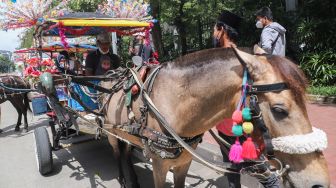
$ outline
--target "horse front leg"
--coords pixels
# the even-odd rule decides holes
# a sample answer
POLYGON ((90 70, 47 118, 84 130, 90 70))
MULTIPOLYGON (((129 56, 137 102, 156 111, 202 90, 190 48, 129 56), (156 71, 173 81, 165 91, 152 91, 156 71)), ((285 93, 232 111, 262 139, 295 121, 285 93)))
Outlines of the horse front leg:
POLYGON ((166 180, 166 176, 170 168, 170 166, 166 163, 165 163, 163 159, 155 157, 151 159, 153 159, 153 164, 152 162, 153 167, 153 171, 154 181, 155 188, 163 188, 165 184, 166 180))
POLYGON ((20 130, 21 121, 22 119, 22 115, 21 111, 18 111, 18 118, 17 123, 15 129, 16 132, 20 130))
POLYGON ((185 181, 187 174, 188 171, 191 163, 191 159, 190 161, 186 163, 179 166, 177 166, 173 168, 174 176, 174 187, 177 188, 184 188, 185 184, 185 181))
POLYGON ((130 180, 131 186, 133 188, 139 188, 140 186, 138 182, 137 175, 135 171, 132 159, 132 152, 131 154, 132 146, 128 144, 126 145, 127 149, 126 147, 125 152, 126 163, 128 168, 129 176, 130 174, 130 178, 131 182, 130 180))
POLYGON ((119 176, 118 179, 121 188, 126 188, 126 181, 124 175, 123 169, 122 167, 121 152, 120 141, 116 138, 112 136, 108 136, 109 143, 110 143, 113 149, 113 154, 117 163, 118 163, 119 176))

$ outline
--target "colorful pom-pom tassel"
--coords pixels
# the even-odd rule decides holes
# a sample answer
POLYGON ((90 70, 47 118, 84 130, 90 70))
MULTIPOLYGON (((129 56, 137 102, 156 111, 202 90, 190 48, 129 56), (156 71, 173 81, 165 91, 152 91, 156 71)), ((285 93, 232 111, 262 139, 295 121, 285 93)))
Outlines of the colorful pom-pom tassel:
POLYGON ((250 121, 252 118, 251 113, 251 109, 247 107, 243 109, 242 112, 242 116, 245 121, 250 121))
POLYGON ((237 110, 233 112, 232 116, 232 120, 238 124, 242 122, 243 118, 242 116, 242 112, 239 110, 237 110))
POLYGON ((231 146, 229 153, 229 160, 233 162, 234 163, 239 163, 243 160, 242 155, 242 147, 239 141, 240 140, 236 140, 234 145, 231 146))
POLYGON ((243 143, 242 150, 242 155, 243 159, 248 159, 250 160, 257 159, 257 155, 256 148, 253 142, 251 137, 248 137, 246 141, 243 143))
POLYGON ((244 122, 242 126, 243 128, 244 133, 249 134, 251 134, 253 131, 253 124, 250 122, 244 122))
POLYGON ((243 132, 243 129, 241 125, 236 125, 232 126, 232 132, 234 135, 240 137, 238 136, 242 136, 243 132))

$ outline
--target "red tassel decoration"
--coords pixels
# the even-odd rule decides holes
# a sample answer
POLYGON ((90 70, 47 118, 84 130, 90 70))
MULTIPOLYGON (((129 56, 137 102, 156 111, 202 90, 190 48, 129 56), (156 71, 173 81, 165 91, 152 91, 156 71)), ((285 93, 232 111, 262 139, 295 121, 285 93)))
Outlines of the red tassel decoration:
POLYGON ((229 160, 233 162, 234 163, 239 163, 243 160, 242 155, 242 147, 238 139, 235 142, 235 144, 231 146, 229 153, 229 160))
POLYGON ((251 137, 248 137, 246 141, 243 143, 242 150, 242 157, 245 159, 254 160, 252 159, 257 159, 257 155, 256 148, 253 142, 251 137))

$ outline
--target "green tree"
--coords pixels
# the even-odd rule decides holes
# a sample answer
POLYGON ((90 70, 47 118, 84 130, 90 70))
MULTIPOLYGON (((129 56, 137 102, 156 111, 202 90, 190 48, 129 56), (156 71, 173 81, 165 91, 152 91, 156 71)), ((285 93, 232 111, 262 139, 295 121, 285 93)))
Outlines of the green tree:
POLYGON ((20 48, 28 48, 32 47, 33 43, 33 38, 34 40, 33 33, 34 35, 34 30, 32 27, 31 29, 27 29, 23 34, 22 38, 21 39, 20 48))
POLYGON ((8 73, 13 70, 14 70, 14 66, 15 67, 13 63, 14 62, 11 62, 8 58, 8 57, 0 55, 0 72, 3 73, 8 73))
POLYGON ((78 12, 95 12, 97 10, 98 6, 98 5, 103 3, 103 1, 99 0, 73 0, 69 1, 69 6, 71 10, 78 12))

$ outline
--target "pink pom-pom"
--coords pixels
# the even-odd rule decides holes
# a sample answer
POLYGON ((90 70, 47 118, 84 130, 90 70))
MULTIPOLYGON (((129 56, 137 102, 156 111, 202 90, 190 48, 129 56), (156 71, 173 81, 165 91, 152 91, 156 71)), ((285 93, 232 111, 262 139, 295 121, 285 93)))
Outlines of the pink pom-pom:
POLYGON ((231 146, 229 153, 229 160, 233 162, 234 163, 239 163, 243 160, 242 155, 242 147, 239 141, 237 140, 236 140, 234 145, 231 146))
POLYGON ((256 148, 253 142, 251 137, 250 137, 243 143, 242 150, 242 157, 245 159, 250 159, 250 160, 258 158, 257 157, 257 153, 256 148))
POLYGON ((237 110, 233 112, 232 116, 232 120, 238 124, 240 124, 242 121, 243 120, 242 113, 240 110, 237 110))

